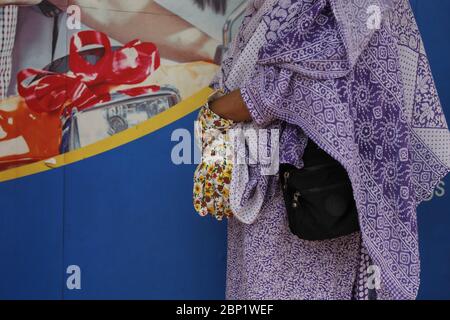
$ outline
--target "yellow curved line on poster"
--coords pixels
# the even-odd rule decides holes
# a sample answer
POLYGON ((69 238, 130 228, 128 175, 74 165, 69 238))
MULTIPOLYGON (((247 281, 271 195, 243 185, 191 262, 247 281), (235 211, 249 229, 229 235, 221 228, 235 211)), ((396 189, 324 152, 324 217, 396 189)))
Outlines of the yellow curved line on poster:
POLYGON ((208 96, 213 90, 207 87, 164 112, 134 127, 91 145, 54 157, 54 158, 26 165, 0 172, 0 182, 4 182, 55 169, 92 157, 111 150, 154 132, 176 121, 193 112, 206 102, 208 96))

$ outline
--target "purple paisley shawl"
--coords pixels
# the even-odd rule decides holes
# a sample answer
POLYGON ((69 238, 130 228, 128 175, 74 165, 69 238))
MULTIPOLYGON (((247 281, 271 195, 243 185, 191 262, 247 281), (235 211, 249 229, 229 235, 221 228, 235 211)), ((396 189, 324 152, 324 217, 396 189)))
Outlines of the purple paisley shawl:
MULTIPOLYGON (((288 234, 285 213, 277 177, 263 177, 254 165, 250 170, 250 182, 243 189, 242 203, 250 200, 256 187, 268 194, 260 216, 253 225, 245 225, 233 219, 229 222, 227 298, 288 298, 322 299, 368 298, 367 267, 371 264, 380 268, 381 286, 374 292, 378 299, 415 299, 420 281, 420 266, 417 230, 416 207, 433 192, 434 187, 450 170, 450 133, 439 101, 422 41, 408 0, 278 0, 261 21, 267 25, 266 43, 259 52, 256 67, 251 78, 239 87, 256 126, 281 129, 280 161, 302 167, 301 157, 308 137, 345 166, 351 181, 358 210, 361 233, 329 241, 319 242, 302 241, 288 234), (379 28, 369 28, 367 24, 371 4, 380 9, 382 20, 379 28)), ((218 78, 212 84, 217 87, 228 75, 236 58, 252 35, 242 32, 264 0, 250 2, 248 13, 234 47, 224 61, 218 78)))

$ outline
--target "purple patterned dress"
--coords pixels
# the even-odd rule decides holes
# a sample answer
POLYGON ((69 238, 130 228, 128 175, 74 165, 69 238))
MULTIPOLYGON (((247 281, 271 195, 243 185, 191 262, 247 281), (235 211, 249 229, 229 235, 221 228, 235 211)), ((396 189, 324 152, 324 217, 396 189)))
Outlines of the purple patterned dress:
POLYGON ((227 299, 415 299, 419 285, 420 265, 417 234, 416 207, 433 192, 434 187, 450 170, 450 134, 438 97, 417 25, 407 0, 250 0, 249 10, 240 32, 213 85, 230 91, 239 88, 254 121, 243 125, 255 128, 277 128, 280 132, 280 162, 302 167, 301 157, 309 138, 341 163, 349 174, 358 210, 361 232, 334 240, 311 242, 300 240, 289 231, 283 199, 277 175, 264 176, 259 165, 236 166, 233 174, 231 204, 237 218, 229 220, 228 240, 227 299), (231 81, 245 71, 248 65, 252 66, 250 76, 231 81), (252 46, 256 55, 254 64, 245 62, 252 59, 252 46), (374 273, 379 281, 372 282, 374 273))

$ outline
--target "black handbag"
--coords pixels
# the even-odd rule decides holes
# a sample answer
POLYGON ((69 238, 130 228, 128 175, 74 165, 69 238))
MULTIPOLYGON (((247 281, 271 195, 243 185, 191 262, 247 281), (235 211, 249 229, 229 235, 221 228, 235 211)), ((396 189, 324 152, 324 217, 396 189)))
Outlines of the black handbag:
POLYGON ((280 168, 281 179, 290 230, 301 239, 312 241, 316 241, 336 238, 350 234, 360 230, 356 205, 353 195, 352 186, 345 168, 337 161, 316 145, 310 138, 303 156, 304 167, 300 170, 290 165, 283 164, 280 168))

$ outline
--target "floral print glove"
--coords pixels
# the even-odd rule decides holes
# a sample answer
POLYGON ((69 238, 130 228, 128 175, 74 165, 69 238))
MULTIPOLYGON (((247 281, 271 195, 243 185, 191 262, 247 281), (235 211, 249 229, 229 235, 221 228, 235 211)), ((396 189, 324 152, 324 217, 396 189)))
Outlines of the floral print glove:
POLYGON ((229 203, 229 191, 232 171, 233 167, 232 160, 232 145, 230 138, 229 129, 234 125, 233 121, 224 119, 219 116, 210 110, 208 104, 201 108, 196 126, 196 134, 197 142, 202 151, 202 161, 198 166, 194 175, 194 183, 193 198, 195 210, 202 216, 211 215, 221 221, 224 217, 230 218, 232 214, 229 203))

